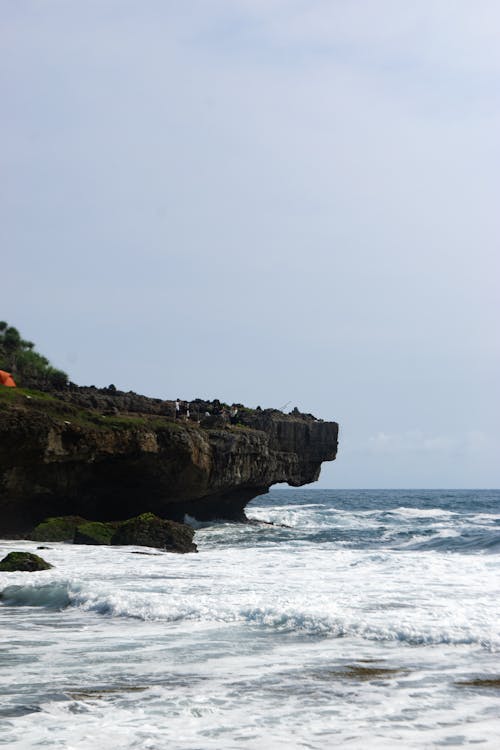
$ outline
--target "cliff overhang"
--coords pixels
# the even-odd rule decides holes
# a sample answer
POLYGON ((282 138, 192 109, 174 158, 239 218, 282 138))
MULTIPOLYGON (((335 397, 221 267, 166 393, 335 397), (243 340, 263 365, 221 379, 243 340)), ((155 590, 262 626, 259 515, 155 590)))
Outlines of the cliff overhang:
POLYGON ((96 521, 122 520, 148 511, 170 520, 183 520, 186 513, 201 520, 220 518, 245 520, 244 508, 248 502, 277 483, 299 486, 315 481, 319 476, 322 462, 335 460, 339 426, 296 411, 287 415, 277 410, 251 410, 239 405, 237 418, 231 421, 216 414, 221 404, 198 400, 192 404, 195 419, 177 418, 174 403, 106 389, 75 387, 59 393, 41 393, 18 390, 14 393, 0 392, 0 536, 21 535, 48 516, 77 515, 96 521))

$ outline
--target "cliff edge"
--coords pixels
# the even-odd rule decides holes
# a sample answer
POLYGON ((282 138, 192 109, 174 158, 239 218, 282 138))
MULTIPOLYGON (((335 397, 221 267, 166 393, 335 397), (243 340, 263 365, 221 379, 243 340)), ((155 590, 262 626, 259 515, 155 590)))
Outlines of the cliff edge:
POLYGON ((78 515, 91 520, 122 520, 148 511, 170 520, 183 520, 186 513, 200 520, 219 518, 245 520, 244 507, 251 499, 268 491, 271 485, 284 482, 296 487, 318 479, 322 462, 336 459, 338 427, 336 422, 325 422, 297 411, 287 414, 274 410, 251 410, 239 405, 237 417, 230 421, 220 415, 219 402, 194 401, 191 405, 191 419, 177 417, 174 403, 109 389, 83 388, 74 386, 63 391, 47 393, 17 389, 0 389, 0 536, 20 535, 28 532, 37 523, 49 516, 78 515))

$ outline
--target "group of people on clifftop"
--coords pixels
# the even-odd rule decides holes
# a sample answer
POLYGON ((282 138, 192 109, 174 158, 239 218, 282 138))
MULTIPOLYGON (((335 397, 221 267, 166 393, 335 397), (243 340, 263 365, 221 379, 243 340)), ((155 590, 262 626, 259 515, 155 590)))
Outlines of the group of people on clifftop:
POLYGON ((177 398, 174 403, 175 411, 175 420, 188 421, 194 421, 198 423, 205 419, 212 419, 226 423, 237 424, 238 406, 234 404, 230 407, 217 403, 212 406, 201 410, 198 405, 193 406, 188 402, 177 398))

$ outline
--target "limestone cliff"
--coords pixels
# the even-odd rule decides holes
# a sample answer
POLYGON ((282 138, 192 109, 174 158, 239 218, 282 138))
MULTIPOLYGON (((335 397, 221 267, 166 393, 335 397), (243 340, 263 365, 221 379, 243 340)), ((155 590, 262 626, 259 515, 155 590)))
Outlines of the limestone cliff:
POLYGON ((150 511, 168 519, 182 520, 186 512, 201 520, 215 518, 244 519, 244 507, 253 498, 268 491, 271 485, 282 481, 296 487, 318 479, 322 462, 336 457, 338 425, 295 412, 287 415, 275 410, 251 410, 240 407, 236 424, 210 414, 210 402, 195 401, 198 420, 174 419, 173 403, 115 392, 75 388, 59 395, 15 392, 0 397, 0 536, 23 534, 47 516, 79 515, 92 520, 119 520, 150 511))

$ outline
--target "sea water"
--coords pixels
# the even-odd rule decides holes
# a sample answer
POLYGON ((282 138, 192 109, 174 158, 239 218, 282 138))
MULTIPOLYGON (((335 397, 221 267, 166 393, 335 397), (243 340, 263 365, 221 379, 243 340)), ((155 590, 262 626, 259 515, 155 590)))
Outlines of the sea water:
MULTIPOLYGON (((39 573, 0 573, 0 744, 10 748, 141 749, 381 748, 500 747, 500 491, 338 491, 334 490, 274 490, 247 507, 248 515, 266 524, 240 525, 231 523, 195 524, 199 554, 178 555, 136 547, 76 546, 54 542, 39 554, 56 567, 39 573)), ((37 552, 36 542, 0 542, 0 557, 15 549, 37 552)))

